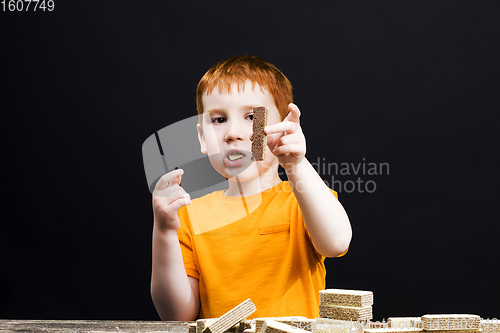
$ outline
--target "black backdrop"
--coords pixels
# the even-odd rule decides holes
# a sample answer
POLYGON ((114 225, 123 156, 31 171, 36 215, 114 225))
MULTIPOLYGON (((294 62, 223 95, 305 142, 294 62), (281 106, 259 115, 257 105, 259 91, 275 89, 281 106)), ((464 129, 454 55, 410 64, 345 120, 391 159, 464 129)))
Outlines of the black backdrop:
POLYGON ((159 319, 150 298, 152 210, 141 155, 142 142, 157 129, 195 114, 195 85, 207 69, 219 60, 240 54, 256 54, 273 63, 287 75, 294 86, 295 100, 302 112, 301 122, 308 144, 307 158, 324 166, 348 162, 356 166, 385 163, 390 167, 378 175, 321 173, 326 181, 341 180, 340 199, 352 220, 353 236, 349 253, 343 258, 327 259, 327 288, 374 290, 374 320, 381 320, 390 316, 418 316, 428 313, 474 313, 486 318, 499 317, 498 221, 498 100, 500 84, 499 7, 496 1, 339 1, 305 3, 228 2, 112 1, 56 1, 54 12, 0 12, 1 55, 0 62, 2 134, 0 249, 0 318, 65 319, 159 319), (370 193, 351 189, 358 180, 369 184, 370 193))

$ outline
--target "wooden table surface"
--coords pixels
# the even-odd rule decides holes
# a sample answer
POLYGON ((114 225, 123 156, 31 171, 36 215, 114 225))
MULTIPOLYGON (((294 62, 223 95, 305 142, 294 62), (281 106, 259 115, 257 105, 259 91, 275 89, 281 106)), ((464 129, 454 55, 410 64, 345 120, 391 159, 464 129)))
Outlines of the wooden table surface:
POLYGON ((173 322, 151 321, 119 321, 97 320, 10 320, 0 319, 0 333, 11 332, 83 332, 87 333, 94 332, 164 332, 187 333, 189 324, 194 322, 173 322))

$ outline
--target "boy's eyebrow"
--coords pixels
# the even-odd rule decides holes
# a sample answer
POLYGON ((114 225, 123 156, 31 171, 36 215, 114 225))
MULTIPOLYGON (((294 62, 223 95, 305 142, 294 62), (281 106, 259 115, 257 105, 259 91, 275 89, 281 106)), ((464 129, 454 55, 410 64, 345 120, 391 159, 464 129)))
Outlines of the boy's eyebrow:
POLYGON ((223 109, 217 108, 213 108, 215 109, 211 109, 204 112, 210 113, 219 111, 223 111, 223 109))

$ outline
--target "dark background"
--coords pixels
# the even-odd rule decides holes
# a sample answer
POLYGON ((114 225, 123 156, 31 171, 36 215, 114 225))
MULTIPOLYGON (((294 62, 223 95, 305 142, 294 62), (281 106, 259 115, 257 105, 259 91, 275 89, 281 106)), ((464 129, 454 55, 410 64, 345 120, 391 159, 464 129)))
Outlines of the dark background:
MULTIPOLYGON (((497 136, 500 80, 499 7, 496 1, 400 1, 340 1, 300 3, 231 2, 111 1, 81 1, 55 0, 54 12, 0 12, 0 52, 2 164, 0 234, 0 319, 114 319, 159 320, 150 297, 152 209, 142 162, 141 145, 154 131, 195 114, 195 88, 202 75, 217 61, 240 54, 258 54, 281 69, 294 85, 295 100, 302 112, 301 122, 308 144, 307 158, 312 162, 324 158, 326 163, 390 163, 389 175, 336 175, 339 181, 373 180, 377 185, 375 193, 338 192, 352 222, 353 236, 349 253, 343 258, 327 259, 327 288, 373 290, 375 321, 392 316, 419 316, 429 313, 474 313, 486 318, 499 317, 499 282, 498 141, 497 136)), ((332 175, 322 175, 329 182, 332 175)))

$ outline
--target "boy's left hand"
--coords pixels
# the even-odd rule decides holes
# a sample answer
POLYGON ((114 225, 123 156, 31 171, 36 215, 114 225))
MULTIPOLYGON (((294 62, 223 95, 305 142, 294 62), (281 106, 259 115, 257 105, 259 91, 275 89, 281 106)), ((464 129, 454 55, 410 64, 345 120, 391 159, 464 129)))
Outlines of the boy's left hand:
POLYGON ((272 153, 278 157, 279 164, 286 170, 296 165, 304 159, 306 151, 306 146, 305 137, 299 124, 300 112, 299 108, 295 104, 291 103, 287 106, 290 112, 282 122, 272 125, 266 126, 265 132, 268 136, 267 141, 268 146, 272 153))

